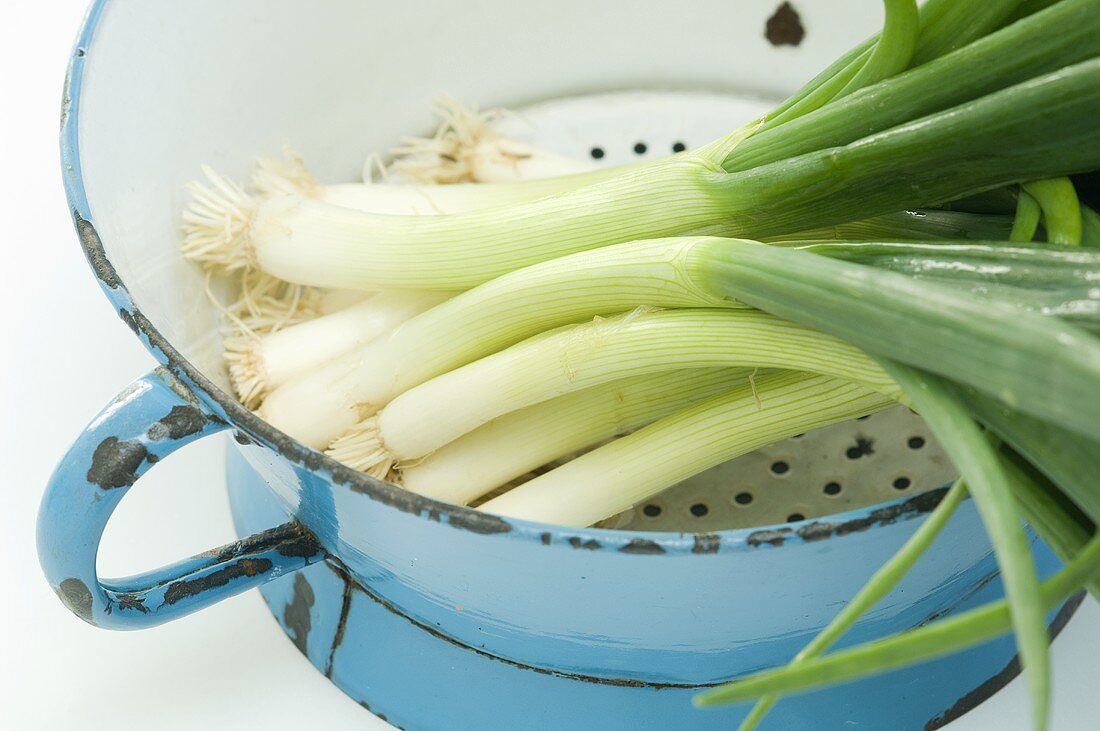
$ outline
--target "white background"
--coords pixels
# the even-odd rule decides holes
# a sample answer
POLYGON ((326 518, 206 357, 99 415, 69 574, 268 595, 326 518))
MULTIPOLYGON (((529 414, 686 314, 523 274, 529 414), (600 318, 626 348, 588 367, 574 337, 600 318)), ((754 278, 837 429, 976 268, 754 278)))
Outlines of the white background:
MULTIPOLYGON (((8 729, 109 729, 138 724, 154 729, 264 728, 389 729, 345 696, 311 667, 284 637, 255 591, 169 625, 136 633, 109 632, 88 627, 63 609, 42 577, 35 558, 34 529, 38 500, 50 471, 78 430, 124 385, 153 367, 153 360, 107 305, 79 250, 63 197, 57 150, 58 113, 67 56, 85 6, 84 0, 8 3, 0 29, 0 243, 3 251, 0 323, 0 381, 3 387, 0 448, 0 659, 0 727, 8 729)), ((234 539, 222 483, 222 442, 212 437, 160 463, 124 501, 110 527, 99 559, 104 575, 118 575, 146 569, 234 539)), ((1100 713, 1100 606, 1090 599, 1055 644, 1055 731, 1095 729, 1100 713)), ((1028 709, 1020 680, 950 727, 954 731, 1027 729, 1028 709)))

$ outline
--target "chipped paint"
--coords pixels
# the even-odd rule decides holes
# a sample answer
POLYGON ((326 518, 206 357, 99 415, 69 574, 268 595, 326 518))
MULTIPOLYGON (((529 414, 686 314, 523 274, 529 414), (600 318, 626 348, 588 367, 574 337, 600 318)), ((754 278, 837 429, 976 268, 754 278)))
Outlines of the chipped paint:
POLYGON ((942 500, 949 488, 941 487, 920 494, 904 501, 873 509, 862 517, 843 521, 815 521, 797 529, 797 535, 807 542, 816 541, 863 531, 877 525, 889 525, 899 521, 918 517, 932 511, 942 500))
POLYGON ((97 485, 103 489, 113 489, 132 486, 138 478, 138 471, 148 455, 147 449, 143 443, 137 440, 121 440, 115 436, 109 436, 102 440, 93 453, 90 466, 86 474, 87 481, 97 485))
POLYGON ((65 606, 74 614, 89 624, 95 624, 92 613, 93 599, 91 592, 84 582, 76 578, 67 578, 61 582, 55 591, 65 606))
POLYGON ((746 540, 747 544, 751 547, 757 547, 765 545, 770 545, 774 547, 779 547, 783 545, 786 539, 793 531, 791 528, 779 528, 777 529, 764 529, 753 531, 746 540))
POLYGON ((149 427, 147 434, 148 438, 154 441, 162 441, 167 439, 178 440, 200 432, 207 425, 207 418, 198 408, 188 405, 176 405, 166 415, 149 427))
POLYGON ((618 549, 620 553, 630 554, 653 555, 666 553, 665 549, 655 541, 647 539, 636 538, 623 545, 618 549))
POLYGON ((209 590, 222 587, 237 579, 244 577, 252 577, 271 571, 274 562, 265 558, 244 558, 198 578, 175 581, 169 584, 164 594, 164 603, 170 605, 186 598, 193 597, 209 590))
POLYGON ((774 46, 780 46, 784 45, 799 46, 805 36, 805 31, 798 13, 789 2, 785 2, 780 5, 772 16, 766 21, 765 30, 765 38, 774 46))
POLYGON ((312 587, 303 574, 300 572, 295 574, 292 600, 286 604, 283 613, 283 624, 293 643, 302 654, 308 656, 308 639, 312 627, 311 610, 315 602, 315 595, 312 587))
POLYGON ((600 542, 594 539, 587 539, 587 540, 577 536, 572 536, 567 539, 570 546, 575 549, 596 550, 602 548, 600 542))
POLYGON ((697 554, 718 554, 721 542, 721 537, 716 534, 694 534, 694 545, 692 549, 692 553, 697 554))

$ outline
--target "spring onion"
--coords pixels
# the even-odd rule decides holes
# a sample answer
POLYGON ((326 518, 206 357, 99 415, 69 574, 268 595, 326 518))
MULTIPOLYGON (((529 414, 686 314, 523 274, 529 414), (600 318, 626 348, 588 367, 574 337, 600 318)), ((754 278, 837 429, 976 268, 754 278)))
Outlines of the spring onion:
POLYGON ((1014 242, 1028 242, 1033 240, 1041 220, 1042 210, 1035 198, 1022 189, 1019 194, 1015 217, 1008 239, 1014 242))
MULTIPOLYGON (((825 652, 871 608, 897 587, 909 570, 930 546, 945 526, 967 494, 964 480, 959 480, 950 489, 933 511, 895 554, 879 569, 826 627, 804 648, 795 656, 787 667, 794 667, 825 652)), ((760 698, 740 726, 738 731, 753 731, 768 712, 779 701, 779 696, 772 694, 760 698)))
POLYGON ((337 311, 262 335, 249 331, 242 331, 224 339, 225 357, 234 387, 242 403, 251 408, 257 407, 270 390, 306 373, 351 350, 391 331, 403 322, 448 298, 450 294, 393 291, 385 292, 337 311))
POLYGON ((497 418, 440 448, 425 458, 403 465, 396 477, 405 488, 413 492, 457 504, 468 504, 512 480, 553 461, 634 430, 693 403, 746 382, 752 372, 740 369, 705 369, 692 371, 672 371, 617 380, 546 401, 497 418))
POLYGON ((1016 409, 1086 435, 1100 434, 1100 409, 1095 408, 1095 384, 1100 382, 1100 342, 1089 333, 1055 318, 1048 318, 999 301, 984 301, 933 282, 917 282, 902 274, 870 269, 792 249, 730 241, 723 249, 725 261, 714 280, 714 289, 724 289, 731 297, 843 338, 868 351, 938 373, 999 398, 1016 409))
POLYGON ((1100 540, 1088 541, 1100 517, 1095 477, 1100 465, 1100 286, 1100 216, 1079 201, 1070 175, 1100 169, 1100 17, 1094 0, 886 1, 883 31, 845 55, 771 113, 695 150, 617 168, 596 169, 505 139, 495 124, 500 114, 442 103, 443 126, 431 139, 407 139, 381 183, 322 185, 295 155, 261 163, 249 190, 210 172, 183 217, 185 254, 240 286, 226 314, 241 335, 226 348, 239 397, 278 428, 354 467, 418 493, 514 518, 582 526, 597 524, 698 472, 763 445, 901 402, 919 410, 964 477, 916 534, 793 663, 703 694, 702 705, 764 696, 743 727, 753 727, 779 695, 931 658, 1012 629, 1029 679, 1036 729, 1048 721, 1049 663, 1043 613, 1078 585, 1100 592, 1100 540), (874 643, 818 657, 902 578, 950 516, 966 488, 972 495, 995 550, 1009 601, 874 643), (1024 516, 1070 565, 1052 581, 1040 586, 1020 516, 1024 516))
MULTIPOLYGON (((577 390, 621 378, 676 369, 710 367, 791 368, 857 381, 893 400, 903 400, 900 390, 873 361, 853 347, 817 332, 754 310, 683 309, 654 312, 638 312, 548 332, 449 372, 405 392, 332 444, 328 453, 346 464, 384 477, 394 463, 418 459, 499 416, 577 390)), ((294 436, 293 424, 281 425, 294 436)))
POLYGON ((1021 187, 1039 206, 1042 211, 1049 242, 1056 244, 1074 246, 1081 244, 1082 231, 1081 208, 1073 184, 1067 177, 1025 182, 1021 187))
POLYGON ((1050 665, 1044 613, 1039 597, 1039 579, 1031 554, 1030 542, 1018 513, 1010 478, 997 451, 990 443, 949 383, 938 377, 903 365, 886 361, 883 367, 905 390, 915 407, 930 426, 966 481, 991 542, 1005 588, 1022 665, 1030 688, 1035 729, 1044 729, 1049 722, 1050 665))
POLYGON ((827 425, 872 413, 893 403, 880 393, 847 381, 795 372, 779 372, 758 375, 753 381, 703 401, 583 455, 480 505, 480 510, 506 516, 577 526, 591 525, 645 499, 701 471, 768 444, 827 425))
MULTIPOLYGON (((768 693, 793 693, 849 681, 935 658, 981 644, 1009 630, 1011 625, 1010 609, 1005 601, 997 601, 952 617, 888 638, 860 645, 807 661, 797 666, 761 672, 697 696, 696 705, 705 706, 750 700, 768 693)), ((1053 577, 1040 585, 1040 597, 1043 609, 1049 611, 1068 598, 1088 581, 1100 575, 1100 537, 1093 537, 1073 560, 1053 577)))
POLYGON ((233 194, 227 211, 202 210, 187 215, 184 250, 191 257, 230 269, 253 266, 299 284, 356 289, 428 289, 441 291, 465 289, 523 266, 579 251, 639 238, 677 234, 723 222, 734 234, 775 235, 870 215, 882 214, 907 205, 923 205, 1023 179, 1047 177, 1100 165, 1100 131, 1093 122, 1100 109, 1100 59, 1087 61, 989 95, 966 104, 838 148, 826 149, 730 176, 703 154, 687 154, 656 161, 614 178, 545 199, 479 211, 423 217, 370 214, 295 196, 279 196, 248 205, 233 194), (1018 109, 1026 97, 1035 108, 1018 109))

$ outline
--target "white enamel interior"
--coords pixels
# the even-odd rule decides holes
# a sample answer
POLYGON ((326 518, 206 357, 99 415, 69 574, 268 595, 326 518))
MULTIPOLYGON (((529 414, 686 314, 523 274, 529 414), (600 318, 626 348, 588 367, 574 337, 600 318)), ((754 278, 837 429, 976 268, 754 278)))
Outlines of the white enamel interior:
MULTIPOLYGON (((217 312, 204 295, 204 275, 179 255, 179 213, 186 199, 182 189, 204 163, 241 180, 256 157, 292 143, 323 181, 356 180, 366 156, 389 149, 402 136, 432 130, 431 100, 441 94, 482 105, 525 109, 524 115, 504 123, 513 134, 566 154, 585 155, 596 144, 607 151, 601 165, 635 160, 634 143, 645 141, 649 155, 665 154, 675 140, 697 145, 734 127, 793 90, 844 51, 873 32, 882 18, 880 2, 840 0, 795 3, 807 33, 799 47, 771 45, 763 31, 780 0, 695 0, 689 3, 561 0, 557 3, 323 0, 306 4, 289 0, 192 0, 186 3, 109 0, 86 51, 83 87, 78 106, 80 161, 93 222, 112 261, 140 309, 187 358, 224 385, 217 312), (668 92, 683 101, 670 106, 668 92)), ((806 453, 800 460, 816 470, 804 479, 805 493, 737 509, 726 472, 711 473, 664 497, 660 520, 627 515, 623 524, 634 528, 707 530, 781 520, 790 513, 821 515, 899 496, 884 480, 896 465, 883 456, 877 476, 840 498, 821 499, 822 477, 852 467, 806 453), (713 494, 709 519, 689 515, 688 507, 713 494)), ((914 488, 938 484, 947 469, 941 453, 896 455, 928 470, 914 474, 914 488)), ((750 455, 737 470, 749 482, 773 460, 767 455, 750 455)), ((879 419, 898 426, 881 440, 901 442, 914 423, 879 419)), ((870 428, 849 426, 843 440, 870 428)), ((807 452, 779 445, 779 453, 807 452)))

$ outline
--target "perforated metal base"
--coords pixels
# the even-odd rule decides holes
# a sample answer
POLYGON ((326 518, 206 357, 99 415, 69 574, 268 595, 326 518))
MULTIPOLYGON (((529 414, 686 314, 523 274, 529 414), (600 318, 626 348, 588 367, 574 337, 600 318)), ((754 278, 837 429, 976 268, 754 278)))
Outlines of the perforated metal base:
MULTIPOLYGON (((620 529, 699 532, 748 527, 812 519, 889 500, 942 485, 955 477, 954 468, 921 419, 902 406, 854 421, 840 424, 781 442, 715 467, 612 519, 603 525, 620 529)), ((772 108, 771 100, 697 92, 631 92, 581 96, 544 102, 521 109, 497 125, 503 133, 548 150, 609 165, 662 156, 711 141, 772 108)))

